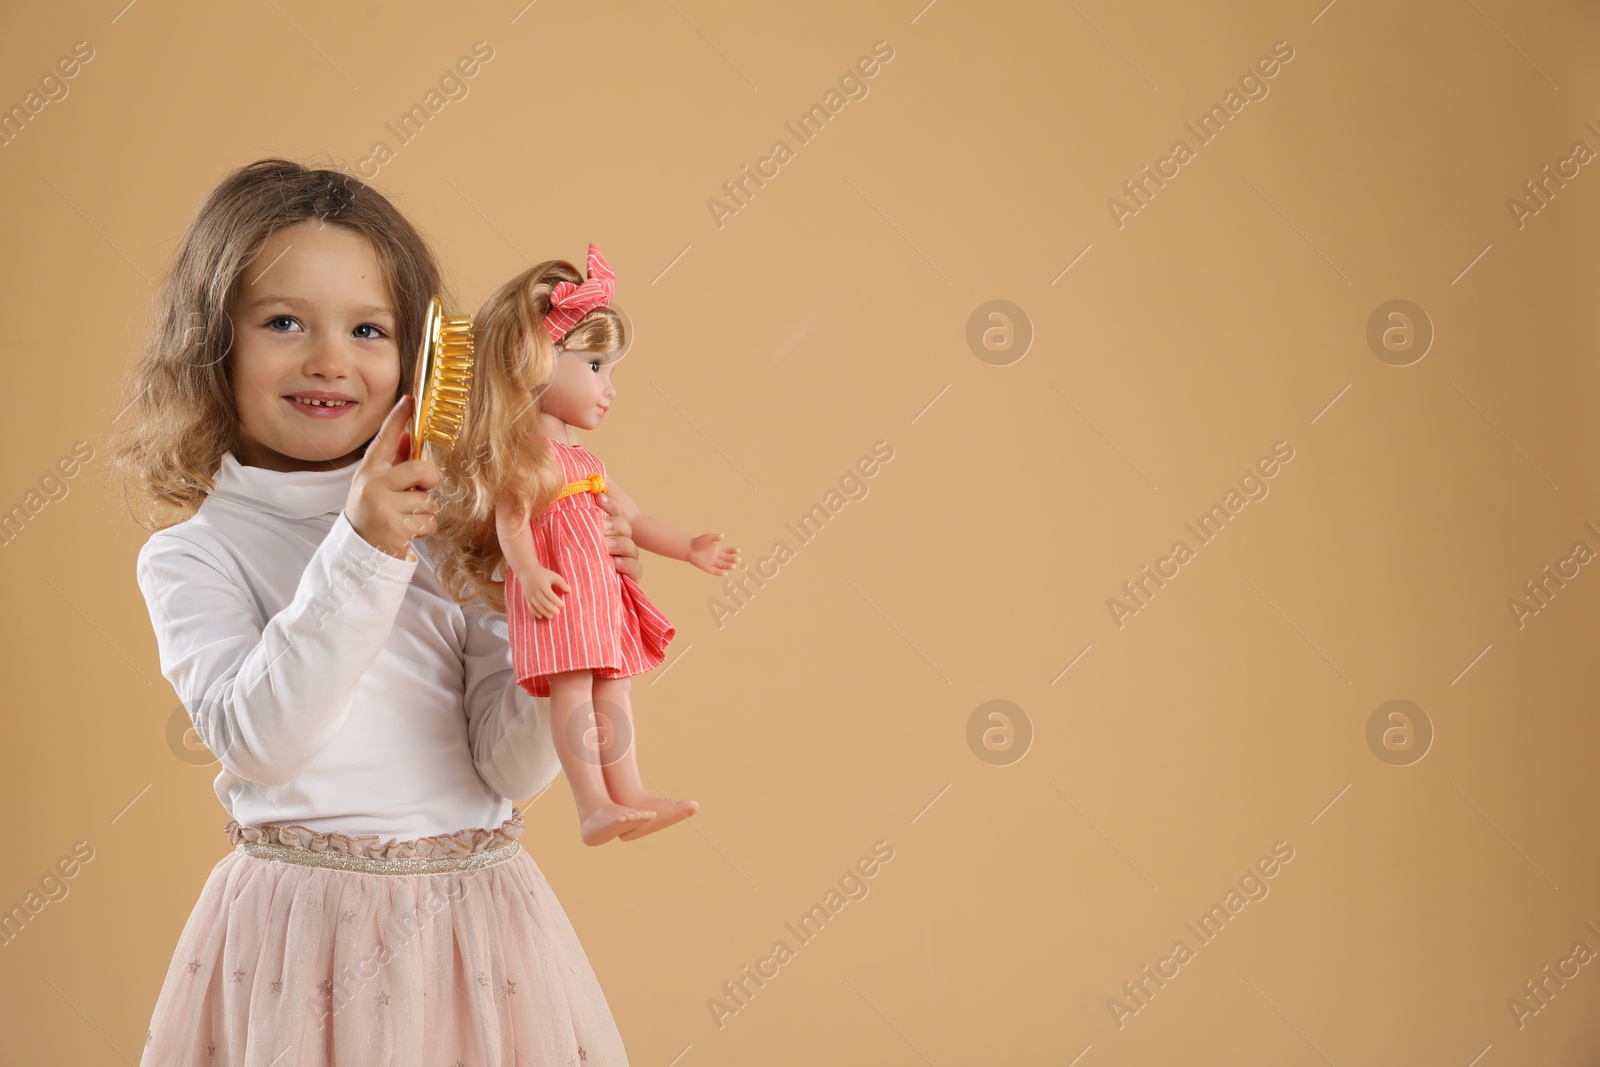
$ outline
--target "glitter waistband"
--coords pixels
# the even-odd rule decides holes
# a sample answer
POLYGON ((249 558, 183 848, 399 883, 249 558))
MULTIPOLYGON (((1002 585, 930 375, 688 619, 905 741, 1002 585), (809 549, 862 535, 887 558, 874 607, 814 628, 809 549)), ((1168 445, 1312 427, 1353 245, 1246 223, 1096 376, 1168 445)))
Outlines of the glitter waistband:
POLYGON ((235 853, 270 862, 379 875, 426 875, 477 870, 498 865, 515 857, 522 850, 518 841, 501 846, 449 857, 375 857, 328 851, 314 851, 285 845, 260 842, 241 842, 235 846, 235 853))
POLYGON ((475 827, 413 839, 385 839, 378 834, 352 835, 330 830, 314 830, 299 824, 242 825, 231 820, 225 829, 238 854, 271 862, 375 874, 413 875, 470 871, 503 863, 517 854, 523 826, 523 812, 513 807, 511 817, 495 828, 475 827))

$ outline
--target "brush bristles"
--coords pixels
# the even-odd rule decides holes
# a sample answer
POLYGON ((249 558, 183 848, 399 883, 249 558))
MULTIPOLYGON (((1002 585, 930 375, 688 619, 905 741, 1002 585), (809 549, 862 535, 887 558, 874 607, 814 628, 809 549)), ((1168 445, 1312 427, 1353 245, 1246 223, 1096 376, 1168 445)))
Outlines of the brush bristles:
POLYGON ((423 437, 447 448, 453 447, 465 420, 474 356, 474 343, 471 316, 444 316, 440 324, 438 344, 434 354, 429 410, 425 419, 423 437))

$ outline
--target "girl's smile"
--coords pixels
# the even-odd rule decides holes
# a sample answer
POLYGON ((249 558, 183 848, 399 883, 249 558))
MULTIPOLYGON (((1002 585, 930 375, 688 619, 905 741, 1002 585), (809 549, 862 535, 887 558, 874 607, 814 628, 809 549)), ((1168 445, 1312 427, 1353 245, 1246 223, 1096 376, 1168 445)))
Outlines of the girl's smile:
POLYGON ((355 406, 355 399, 349 395, 309 389, 284 398, 300 413, 310 417, 327 419, 338 418, 351 412, 355 406))

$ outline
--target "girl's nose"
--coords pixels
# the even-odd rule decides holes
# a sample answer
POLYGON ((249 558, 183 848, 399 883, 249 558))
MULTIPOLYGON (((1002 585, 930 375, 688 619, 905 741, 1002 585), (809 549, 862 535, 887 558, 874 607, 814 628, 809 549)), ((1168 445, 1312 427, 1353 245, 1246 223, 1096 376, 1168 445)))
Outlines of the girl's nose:
POLYGON ((306 357, 305 369, 308 373, 329 376, 342 376, 349 364, 339 338, 326 336, 313 340, 306 357))

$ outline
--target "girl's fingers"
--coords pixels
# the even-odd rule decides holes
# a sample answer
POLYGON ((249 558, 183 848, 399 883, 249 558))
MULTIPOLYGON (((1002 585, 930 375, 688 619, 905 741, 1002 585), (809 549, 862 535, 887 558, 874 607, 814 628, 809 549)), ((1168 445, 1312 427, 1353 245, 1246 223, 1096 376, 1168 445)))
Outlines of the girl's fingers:
POLYGON ((427 459, 412 460, 402 456, 399 461, 383 469, 380 473, 384 483, 388 488, 397 492, 415 492, 410 501, 419 502, 429 497, 429 491, 440 484, 441 476, 437 466, 427 459))
POLYGON ((407 419, 410 412, 411 398, 408 394, 401 397, 389 411, 377 434, 363 457, 363 469, 372 473, 380 473, 389 469, 405 458, 398 455, 397 447, 407 428, 407 419))
MULTIPOLYGON (((441 507, 437 499, 427 489, 415 488, 409 488, 401 491, 404 497, 404 512, 414 514, 437 514, 441 507)), ((425 462, 419 460, 419 465, 425 462)))

